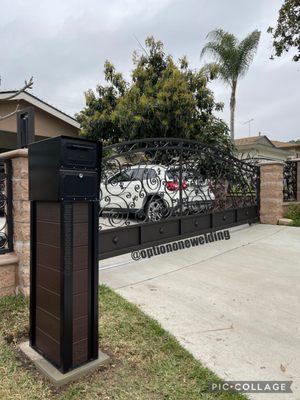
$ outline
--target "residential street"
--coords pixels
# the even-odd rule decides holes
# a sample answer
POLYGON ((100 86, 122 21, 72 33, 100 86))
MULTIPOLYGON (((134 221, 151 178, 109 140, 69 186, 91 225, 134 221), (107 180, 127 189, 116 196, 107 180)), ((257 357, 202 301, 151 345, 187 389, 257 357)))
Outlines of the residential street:
POLYGON ((300 292, 300 228, 256 224, 250 227, 242 226, 231 230, 231 239, 208 244, 163 255, 140 261, 132 261, 129 254, 100 262, 100 282, 106 284, 130 301, 136 304, 146 313, 160 322, 163 327, 174 335, 185 348, 221 377, 228 380, 292 380, 293 395, 248 395, 252 399, 300 399, 300 325, 299 320, 300 292))

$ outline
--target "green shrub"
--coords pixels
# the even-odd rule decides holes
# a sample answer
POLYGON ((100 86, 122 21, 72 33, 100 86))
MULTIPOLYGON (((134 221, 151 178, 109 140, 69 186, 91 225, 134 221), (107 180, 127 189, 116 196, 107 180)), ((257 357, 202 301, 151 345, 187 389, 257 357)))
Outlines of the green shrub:
POLYGON ((285 213, 285 217, 293 220, 298 219, 300 219, 300 204, 294 204, 289 206, 287 212, 285 213))

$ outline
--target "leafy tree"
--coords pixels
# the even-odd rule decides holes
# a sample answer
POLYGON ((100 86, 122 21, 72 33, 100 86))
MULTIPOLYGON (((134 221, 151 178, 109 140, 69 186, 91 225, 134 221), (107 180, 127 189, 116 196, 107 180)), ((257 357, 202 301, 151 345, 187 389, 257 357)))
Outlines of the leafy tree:
MULTIPOLYGON (((273 46, 277 57, 281 56, 283 52, 288 52, 290 48, 296 48, 297 53, 293 57, 293 61, 299 61, 300 57, 300 0, 286 0, 282 6, 279 11, 279 16, 277 22, 277 26, 275 29, 271 27, 268 28, 268 32, 272 34, 273 38, 273 46)), ((273 59, 273 55, 271 58, 273 59)))
POLYGON ((106 85, 97 85, 96 93, 89 89, 86 93, 86 107, 77 115, 77 119, 81 123, 83 135, 95 138, 101 138, 110 143, 130 139, 156 137, 173 137, 197 139, 209 144, 218 144, 231 147, 227 124, 215 117, 213 112, 222 109, 223 105, 215 101, 212 91, 208 88, 207 83, 214 78, 213 70, 209 73, 205 70, 195 71, 189 68, 188 62, 185 57, 181 59, 176 64, 170 55, 166 55, 162 42, 156 41, 152 36, 145 40, 145 53, 140 55, 134 51, 133 58, 134 67, 130 82, 126 82, 120 73, 117 73, 114 67, 110 62, 106 61, 104 67, 104 73, 106 85))
POLYGON ((76 116, 81 125, 81 135, 96 139, 101 138, 106 141, 115 138, 122 137, 122 132, 119 126, 116 122, 116 108, 118 101, 125 93, 127 89, 127 84, 120 73, 116 73, 115 68, 110 62, 106 61, 104 65, 104 72, 105 80, 109 85, 97 85, 96 93, 89 89, 85 93, 86 107, 79 113, 76 116))
POLYGON ((206 37, 211 40, 202 48, 201 56, 208 54, 214 58, 215 62, 213 63, 207 64, 207 68, 214 71, 225 83, 230 85, 231 89, 230 106, 230 130, 232 141, 234 138, 234 119, 236 103, 236 91, 238 79, 244 76, 248 70, 256 51, 260 37, 260 32, 256 30, 251 33, 244 39, 240 41, 232 34, 221 29, 217 29, 209 33, 206 37))

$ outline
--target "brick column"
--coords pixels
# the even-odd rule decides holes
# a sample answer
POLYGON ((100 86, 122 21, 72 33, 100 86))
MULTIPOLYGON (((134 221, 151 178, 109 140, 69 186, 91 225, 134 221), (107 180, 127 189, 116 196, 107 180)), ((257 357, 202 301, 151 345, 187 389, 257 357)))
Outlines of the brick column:
POLYGON ((16 276, 16 289, 25 295, 29 295, 30 283, 30 204, 28 198, 28 149, 19 149, 1 154, 1 158, 11 159, 12 163, 12 178, 13 200, 13 233, 14 253, 18 256, 19 260, 16 276))
POLYGON ((271 161, 269 162, 261 163, 260 166, 260 219, 261 223, 268 224, 277 224, 278 220, 283 217, 283 162, 277 161, 271 161))

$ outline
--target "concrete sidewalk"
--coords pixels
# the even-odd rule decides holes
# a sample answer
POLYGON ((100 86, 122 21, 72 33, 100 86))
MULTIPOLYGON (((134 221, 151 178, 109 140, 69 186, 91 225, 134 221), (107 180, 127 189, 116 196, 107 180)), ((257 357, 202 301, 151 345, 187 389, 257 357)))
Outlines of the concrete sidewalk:
POLYGON ((293 394, 251 395, 250 398, 261 399, 300 399, 300 228, 264 225, 258 225, 240 227, 231 230, 231 239, 208 244, 167 254, 136 262, 131 260, 130 255, 122 256, 100 262, 100 282, 108 285, 128 300, 136 304, 146 313, 161 323, 163 327, 174 335, 185 348, 204 364, 224 379, 239 380, 292 380, 293 394))

